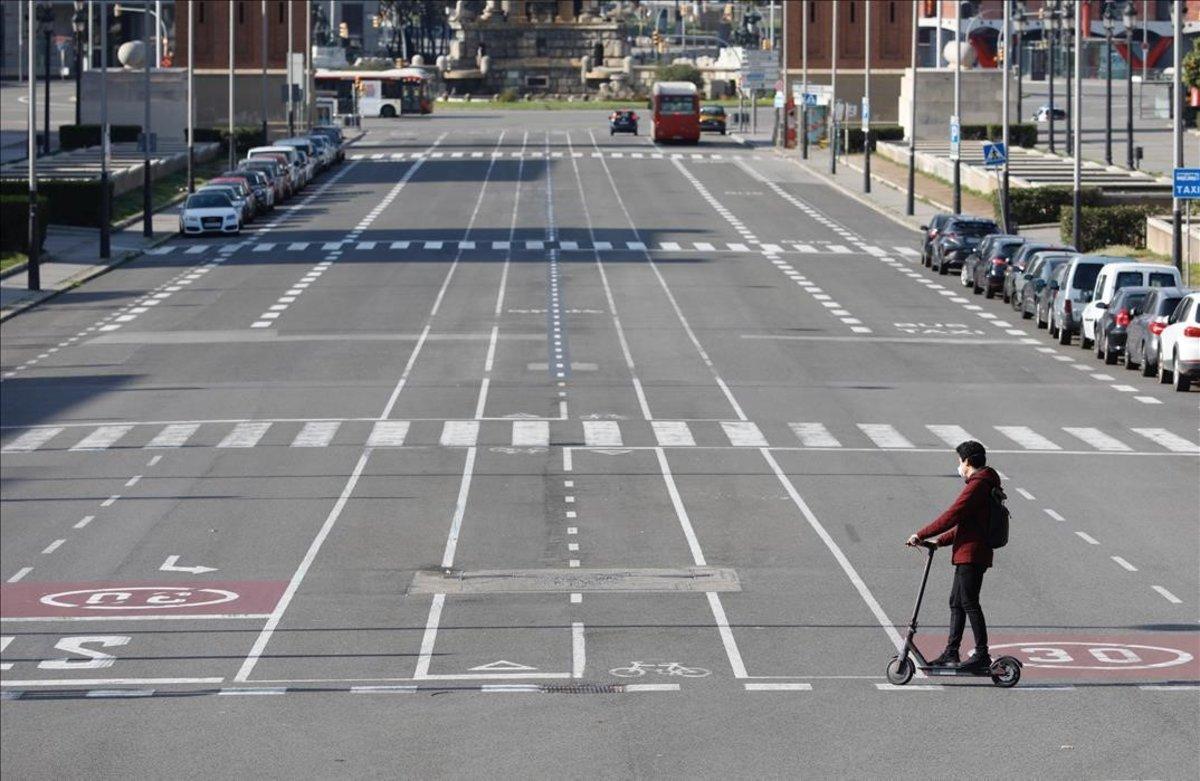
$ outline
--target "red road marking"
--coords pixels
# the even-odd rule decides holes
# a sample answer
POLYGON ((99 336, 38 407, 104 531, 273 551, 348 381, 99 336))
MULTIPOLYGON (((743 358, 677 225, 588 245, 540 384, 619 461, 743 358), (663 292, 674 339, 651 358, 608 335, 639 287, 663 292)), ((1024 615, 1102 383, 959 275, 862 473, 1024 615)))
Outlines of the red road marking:
POLYGON ((285 582, 249 581, 189 582, 188 581, 112 581, 69 583, 22 583, 0 586, 0 618, 30 617, 139 616, 268 613, 272 611, 286 586, 285 582))

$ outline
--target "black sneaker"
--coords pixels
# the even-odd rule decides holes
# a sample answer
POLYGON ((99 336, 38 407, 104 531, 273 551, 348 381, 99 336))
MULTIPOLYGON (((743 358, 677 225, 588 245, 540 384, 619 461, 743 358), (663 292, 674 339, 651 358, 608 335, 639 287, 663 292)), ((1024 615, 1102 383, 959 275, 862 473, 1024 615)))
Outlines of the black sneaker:
POLYGON ((981 654, 974 652, 964 661, 957 666, 960 671, 978 672, 986 671, 990 666, 992 662, 990 655, 985 651, 981 654))
POLYGON ((940 666, 944 667, 953 666, 958 666, 960 662, 959 651, 956 649, 951 649, 947 648, 937 657, 929 661, 929 666, 940 666))

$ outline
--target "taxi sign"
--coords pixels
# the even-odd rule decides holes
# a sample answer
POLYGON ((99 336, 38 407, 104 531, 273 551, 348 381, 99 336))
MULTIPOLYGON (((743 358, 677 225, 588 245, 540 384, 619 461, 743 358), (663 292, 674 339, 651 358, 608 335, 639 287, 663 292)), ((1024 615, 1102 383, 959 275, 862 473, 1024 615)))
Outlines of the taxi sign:
POLYGON ((1173 170, 1173 197, 1177 199, 1186 200, 1200 199, 1200 168, 1179 168, 1173 170))
POLYGON ((1006 145, 1000 141, 996 143, 984 143, 982 148, 984 163, 985 167, 996 167, 1003 166, 1007 161, 1007 152, 1006 145))

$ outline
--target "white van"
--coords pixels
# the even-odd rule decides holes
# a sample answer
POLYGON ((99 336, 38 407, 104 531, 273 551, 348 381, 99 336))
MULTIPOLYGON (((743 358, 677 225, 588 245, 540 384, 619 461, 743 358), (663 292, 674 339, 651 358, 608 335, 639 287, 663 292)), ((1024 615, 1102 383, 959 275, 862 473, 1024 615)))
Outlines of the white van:
POLYGON ((1142 286, 1155 287, 1181 287, 1181 280, 1179 272, 1175 267, 1152 263, 1132 263, 1127 260, 1115 260, 1104 266, 1097 277, 1090 301, 1084 309, 1082 316, 1081 333, 1081 346, 1086 349, 1092 346, 1095 335, 1095 326, 1117 291, 1126 287, 1142 286))
POLYGON ((280 154, 286 155, 292 170, 293 179, 296 183, 297 191, 308 183, 307 168, 302 162, 300 152, 293 146, 279 145, 281 146, 266 146, 254 147, 247 152, 246 159, 253 159, 257 156, 259 157, 280 154))

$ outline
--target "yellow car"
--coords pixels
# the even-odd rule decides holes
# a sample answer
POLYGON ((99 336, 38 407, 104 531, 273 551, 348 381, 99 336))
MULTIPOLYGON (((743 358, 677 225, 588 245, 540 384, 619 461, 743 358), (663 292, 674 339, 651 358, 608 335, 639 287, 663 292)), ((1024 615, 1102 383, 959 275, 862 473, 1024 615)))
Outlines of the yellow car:
POLYGON ((718 132, 724 136, 726 132, 726 115, 724 107, 717 105, 702 107, 700 111, 700 128, 702 132, 718 132))

